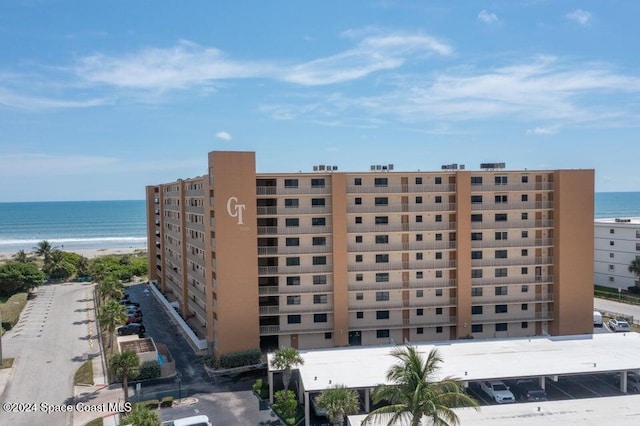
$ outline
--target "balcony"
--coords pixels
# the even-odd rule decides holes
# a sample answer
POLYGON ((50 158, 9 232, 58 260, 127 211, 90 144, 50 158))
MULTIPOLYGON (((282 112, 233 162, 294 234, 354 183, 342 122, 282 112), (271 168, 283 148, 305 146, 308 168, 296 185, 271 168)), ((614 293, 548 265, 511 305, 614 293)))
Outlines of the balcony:
POLYGON ((527 284, 531 285, 542 284, 554 284, 554 278, 552 275, 538 276, 532 276, 528 277, 516 277, 518 278, 509 277, 476 278, 472 278, 472 286, 499 286, 527 284))
POLYGON ((555 204, 551 201, 541 201, 539 202, 517 202, 495 203, 488 202, 478 203, 472 203, 471 208, 472 212, 483 210, 496 210, 500 211, 505 210, 534 210, 553 209, 555 204))
POLYGON ((512 220, 496 222, 491 220, 487 221, 479 222, 472 222, 472 230, 479 229, 506 229, 510 228, 515 229, 548 228, 553 228, 553 220, 526 221, 512 220))
POLYGON ((518 257, 514 258, 492 259, 472 259, 472 267, 507 266, 534 265, 549 265, 553 264, 553 258, 549 257, 518 257))
POLYGON ((331 208, 328 206, 317 206, 295 207, 271 206, 264 207, 257 207, 257 215, 261 216, 268 215, 280 215, 287 216, 285 215, 297 216, 307 214, 322 215, 327 214, 331 214, 331 208))
POLYGON ((280 305, 280 315, 296 314, 301 313, 328 313, 333 312, 333 303, 317 304, 310 304, 306 304, 294 305, 280 305))
POLYGON ((392 193, 415 193, 417 194, 429 192, 440 193, 450 193, 456 191, 456 184, 425 185, 413 185, 399 185, 383 186, 361 185, 347 185, 347 193, 351 194, 392 193))
POLYGON ((323 333, 329 332, 333 332, 333 327, 325 325, 328 323, 321 323, 317 324, 292 324, 276 325, 260 326, 260 335, 289 334, 323 333))
POLYGON ((278 255, 301 254, 332 253, 332 245, 317 246, 313 246, 305 245, 303 246, 258 246, 258 255, 278 255))
POLYGON ((348 233, 369 233, 373 232, 377 233, 406 232, 431 230, 435 231, 440 230, 455 230, 457 225, 453 222, 433 222, 429 223, 425 222, 419 223, 412 223, 376 224, 356 224, 352 223, 348 225, 348 233))
POLYGON ((484 324, 491 323, 512 323, 525 322, 548 321, 554 320, 552 312, 538 312, 540 313, 521 314, 523 313, 513 314, 506 313, 502 314, 497 314, 493 313, 484 315, 477 315, 473 316, 472 321, 474 323, 484 324))
POLYGON ((485 183, 478 185, 471 184, 471 192, 490 191, 496 192, 517 191, 521 192, 540 191, 550 191, 554 189, 553 182, 531 182, 527 183, 517 183, 503 184, 485 183))
POLYGON ((309 226, 287 227, 280 227, 272 226, 258 227, 257 230, 258 235, 285 235, 308 234, 327 234, 332 233, 331 226, 309 226))
POLYGON ((348 243, 348 251, 351 253, 374 252, 408 251, 442 250, 456 249, 456 241, 438 241, 416 242, 382 244, 360 243, 348 243))
POLYGON ((553 239, 548 238, 542 239, 521 239, 506 240, 496 240, 492 239, 488 240, 475 240, 471 242, 471 248, 490 248, 527 247, 548 247, 553 246, 553 239))
POLYGON ((437 211, 455 211, 455 204, 451 203, 433 203, 413 204, 391 203, 387 205, 347 205, 347 213, 395 213, 410 212, 427 213, 437 211))
POLYGON ((333 265, 306 265, 304 266, 268 266, 258 267, 258 275, 278 275, 282 274, 291 275, 310 273, 333 272, 333 265))
POLYGON ((385 271, 402 270, 413 270, 436 269, 448 269, 456 267, 456 262, 449 260, 439 260, 435 261, 426 261, 404 262, 370 263, 372 262, 364 263, 350 263, 348 266, 348 272, 363 271, 377 271, 381 270, 385 271))
POLYGON ((260 306, 259 309, 259 315, 264 316, 270 316, 279 315, 280 309, 281 308, 277 305, 273 305, 269 306, 260 306))
POLYGON ((287 294, 298 294, 321 293, 329 293, 333 291, 333 285, 330 284, 308 285, 286 286, 259 286, 259 295, 262 296, 270 295, 287 294))
POLYGON ((283 195, 306 194, 312 195, 317 194, 331 194, 332 190, 330 185, 326 185, 322 187, 291 187, 269 186, 256 186, 256 195, 260 196, 269 195, 283 195))
POLYGON ((484 305, 507 304, 518 304, 529 303, 533 304, 538 303, 549 303, 553 302, 553 293, 547 293, 545 294, 532 294, 527 297, 526 295, 517 295, 516 297, 502 296, 472 297, 472 305, 484 305))

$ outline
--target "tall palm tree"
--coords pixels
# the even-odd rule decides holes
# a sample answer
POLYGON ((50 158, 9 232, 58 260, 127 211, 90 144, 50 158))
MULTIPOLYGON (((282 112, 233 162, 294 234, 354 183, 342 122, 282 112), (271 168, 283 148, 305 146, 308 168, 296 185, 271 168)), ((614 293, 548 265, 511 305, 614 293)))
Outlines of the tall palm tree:
POLYGON ((116 378, 122 380, 122 384, 124 393, 124 403, 128 402, 128 382, 129 378, 134 377, 138 374, 140 364, 140 360, 137 354, 133 351, 123 351, 123 352, 113 355, 110 361, 110 366, 112 371, 116 378))
POLYGON ((288 390, 289 385, 292 375, 292 369, 300 365, 304 365, 304 360, 299 353, 297 349, 289 347, 285 347, 279 349, 274 352, 274 356, 272 360, 272 365, 279 370, 283 370, 282 378, 285 391, 288 390))
POLYGON ((140 404, 136 404, 128 414, 122 419, 121 424, 129 424, 135 426, 160 426, 161 424, 160 418, 156 412, 140 404))
POLYGON ((458 407, 473 407, 477 409, 477 402, 471 397, 465 394, 458 380, 451 377, 446 377, 441 380, 436 381, 434 376, 442 360, 436 349, 432 349, 424 361, 415 347, 407 345, 403 348, 397 348, 390 354, 400 361, 387 371, 386 378, 390 384, 378 386, 373 393, 374 404, 386 401, 389 405, 381 407, 371 412, 365 419, 364 425, 374 418, 388 419, 388 425, 404 425, 419 426, 423 418, 430 420, 435 425, 441 426, 456 425, 460 423, 457 414, 451 409, 458 407))
POLYGON ((109 344, 110 352, 113 353, 113 340, 116 327, 125 323, 127 319, 127 311, 125 306, 120 304, 116 301, 109 301, 109 302, 101 306, 98 317, 99 324, 103 330, 107 330, 109 333, 109 344))
POLYGON ((47 240, 43 240, 38 243, 33 249, 36 255, 43 257, 46 266, 49 263, 52 251, 56 248, 47 240))
POLYGON ((118 300, 123 297, 123 293, 124 287, 116 277, 112 275, 107 275, 102 281, 99 285, 98 289, 100 296, 101 301, 105 303, 110 300, 118 300))
POLYGON ((640 277, 640 260, 636 259, 633 259, 628 267, 628 270, 629 272, 634 274, 638 277, 640 277))
POLYGON ((21 263, 29 263, 33 260, 29 253, 24 250, 20 250, 17 252, 12 256, 15 261, 21 263))
POLYGON ((346 416, 359 413, 360 407, 360 403, 357 391, 347 388, 343 385, 335 385, 335 386, 322 392, 316 399, 316 403, 319 408, 326 410, 329 420, 336 426, 342 426, 346 416))

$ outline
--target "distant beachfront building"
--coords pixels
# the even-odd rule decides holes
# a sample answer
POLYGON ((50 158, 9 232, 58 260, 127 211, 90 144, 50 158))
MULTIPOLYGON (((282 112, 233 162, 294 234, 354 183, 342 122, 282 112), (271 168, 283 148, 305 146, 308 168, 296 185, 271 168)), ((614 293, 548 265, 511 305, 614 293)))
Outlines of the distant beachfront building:
POLYGON ((311 173, 256 173, 254 152, 216 152, 209 153, 206 175, 147 187, 149 267, 151 278, 206 340, 215 355, 259 347, 266 349, 284 346, 307 348, 446 340, 472 337, 479 338, 582 334, 592 332, 594 215, 594 170, 506 170, 502 164, 483 164, 480 170, 465 170, 453 165, 436 171, 396 172, 391 165, 373 166, 367 172, 343 172, 332 166, 316 166, 311 173))
POLYGON ((638 285, 638 277, 627 270, 633 260, 640 259, 640 218, 612 218, 595 220, 595 229, 594 258, 595 262, 594 271, 594 284, 626 290, 628 287, 638 285))

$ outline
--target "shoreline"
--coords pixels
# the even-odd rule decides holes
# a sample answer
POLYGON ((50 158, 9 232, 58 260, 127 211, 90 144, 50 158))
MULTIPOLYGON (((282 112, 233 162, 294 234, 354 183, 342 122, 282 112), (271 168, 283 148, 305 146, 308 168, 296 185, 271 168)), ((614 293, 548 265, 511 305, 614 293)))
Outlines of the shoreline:
MULTIPOLYGON (((100 256, 111 255, 133 254, 137 252, 147 252, 147 246, 135 247, 131 247, 107 247, 85 248, 68 248, 60 247, 60 251, 76 253, 90 259, 95 258, 100 256)), ((9 252, 11 251, 0 251, 0 262, 10 260, 17 251, 9 252)))

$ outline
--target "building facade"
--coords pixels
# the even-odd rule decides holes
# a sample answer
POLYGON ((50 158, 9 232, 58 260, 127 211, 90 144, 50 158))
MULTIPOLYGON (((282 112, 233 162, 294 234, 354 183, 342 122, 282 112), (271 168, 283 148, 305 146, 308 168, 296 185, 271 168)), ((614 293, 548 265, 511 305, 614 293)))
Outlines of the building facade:
POLYGON ((284 346, 307 348, 477 338, 580 334, 592 332, 594 170, 521 171, 493 170, 445 170, 429 172, 370 171, 361 173, 326 170, 309 173, 256 173, 254 152, 209 152, 206 176, 147 187, 149 270, 163 292, 179 302, 182 316, 196 319, 205 331, 213 353, 219 354, 260 347, 266 349, 284 346))
POLYGON ((640 259, 640 218, 611 218, 607 219, 595 219, 595 225, 594 280, 595 284, 625 290, 629 287, 640 285, 636 275, 628 271, 628 267, 633 260, 640 259))

